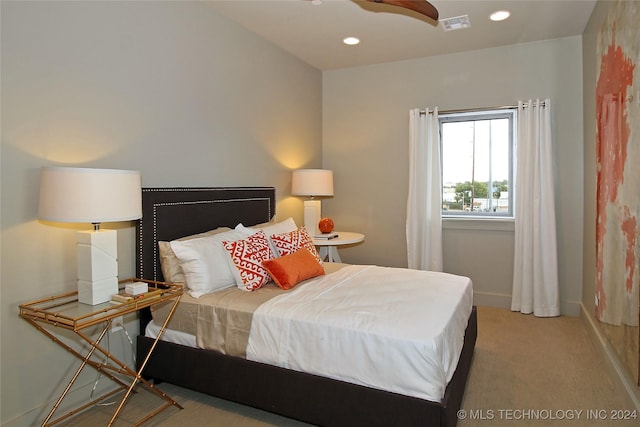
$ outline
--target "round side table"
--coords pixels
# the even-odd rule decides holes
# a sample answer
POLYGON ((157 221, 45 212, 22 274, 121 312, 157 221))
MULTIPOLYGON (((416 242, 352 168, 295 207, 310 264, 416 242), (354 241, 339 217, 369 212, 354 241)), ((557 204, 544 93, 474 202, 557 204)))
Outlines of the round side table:
POLYGON ((319 254, 322 259, 331 262, 342 262, 337 250, 338 246, 348 245, 363 242, 365 238, 364 234, 353 232, 349 232, 337 231, 337 237, 329 239, 327 238, 314 238, 314 245, 319 246, 319 254))

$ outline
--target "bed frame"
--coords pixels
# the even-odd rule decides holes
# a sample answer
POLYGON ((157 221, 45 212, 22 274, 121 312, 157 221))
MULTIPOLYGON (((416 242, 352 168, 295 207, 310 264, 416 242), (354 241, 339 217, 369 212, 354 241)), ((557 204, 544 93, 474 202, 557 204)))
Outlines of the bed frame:
MULTIPOLYGON (((186 388, 316 425, 327 426, 429 426, 454 427, 457 423, 457 412, 460 408, 473 356, 477 334, 477 312, 474 306, 466 330, 461 356, 453 377, 448 385, 442 402, 433 402, 255 362, 210 351, 159 341, 142 375, 155 381, 164 381, 186 388)), ((137 270, 139 278, 162 281, 157 242, 170 240, 223 226, 234 227, 239 221, 248 226, 268 221, 275 216, 275 189, 270 187, 248 188, 143 188, 143 217, 137 226, 137 270)), ((140 321, 140 334, 137 339, 137 354, 145 354, 154 341, 143 336, 146 325, 151 319, 150 312, 143 312, 140 321)))

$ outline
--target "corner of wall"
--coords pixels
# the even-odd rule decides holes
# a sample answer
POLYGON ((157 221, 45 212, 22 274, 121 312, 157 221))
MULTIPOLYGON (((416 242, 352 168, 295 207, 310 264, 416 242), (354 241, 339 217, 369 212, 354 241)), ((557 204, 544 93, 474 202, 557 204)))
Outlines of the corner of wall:
POLYGON ((595 347, 601 352, 609 369, 609 373, 615 385, 623 395, 627 395, 629 399, 638 411, 640 411, 640 387, 637 387, 625 368, 616 355, 615 351, 599 329, 594 318, 589 312, 583 304, 581 306, 581 319, 583 320, 595 347))

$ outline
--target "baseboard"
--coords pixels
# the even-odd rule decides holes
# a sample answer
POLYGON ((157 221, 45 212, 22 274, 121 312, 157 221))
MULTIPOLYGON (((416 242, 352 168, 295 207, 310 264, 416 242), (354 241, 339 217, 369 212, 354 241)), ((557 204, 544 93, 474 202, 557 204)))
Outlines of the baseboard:
POLYGON ((499 294, 494 293, 478 292, 474 291, 474 305, 479 306, 485 306, 497 308, 502 308, 510 310, 511 306, 511 295, 499 294))
POLYGON ((629 376, 626 370, 620 361, 614 350, 597 326, 594 318, 581 303, 581 316, 594 343, 601 352, 605 359, 613 380, 617 388, 627 395, 637 410, 640 411, 640 386, 636 385, 634 380, 629 376))
MULTIPOLYGON (((512 296, 509 294, 502 294, 482 292, 478 292, 474 291, 474 305, 481 306, 485 306, 497 308, 503 308, 509 310, 511 309, 512 296)), ((581 304, 577 302, 568 301, 561 304, 561 315, 566 316, 572 316, 576 317, 580 316, 581 310, 581 304)))
MULTIPOLYGON (((23 427, 40 425, 53 407, 58 396, 56 396, 51 400, 43 403, 13 418, 2 423, 2 427, 23 427)), ((95 380, 70 390, 64 400, 54 414, 53 419, 57 419, 71 410, 89 401, 95 380)), ((117 387, 113 384, 106 377, 102 377, 93 393, 94 398, 116 389, 117 387)), ((110 402, 119 403, 119 395, 117 394, 101 403, 110 402)))

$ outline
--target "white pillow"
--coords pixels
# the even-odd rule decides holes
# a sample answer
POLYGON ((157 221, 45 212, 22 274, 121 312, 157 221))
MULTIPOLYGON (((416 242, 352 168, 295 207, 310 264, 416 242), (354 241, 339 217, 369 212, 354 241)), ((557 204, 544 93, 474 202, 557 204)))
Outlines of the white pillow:
POLYGON ((170 242, 171 247, 179 261, 185 276, 187 289, 192 297, 197 298, 205 294, 236 285, 236 281, 231 269, 229 256, 222 243, 224 241, 234 241, 246 238, 251 232, 236 229, 226 232, 200 238, 183 241, 176 240, 170 242))
POLYGON ((283 221, 274 224, 270 223, 266 223, 251 227, 246 227, 239 223, 234 230, 243 231, 252 234, 259 230, 262 230, 267 238, 271 247, 274 257, 280 257, 277 249, 271 239, 272 234, 273 235, 288 233, 297 230, 298 228, 294 220, 291 217, 283 221))
MULTIPOLYGON (((170 242, 166 241, 159 241, 158 244, 161 268, 165 282, 186 284, 184 273, 180 265, 180 262, 171 248, 170 242)), ((225 232, 231 231, 231 228, 225 227, 220 227, 213 230, 193 235, 182 237, 175 240, 182 241, 204 237, 225 232)))

